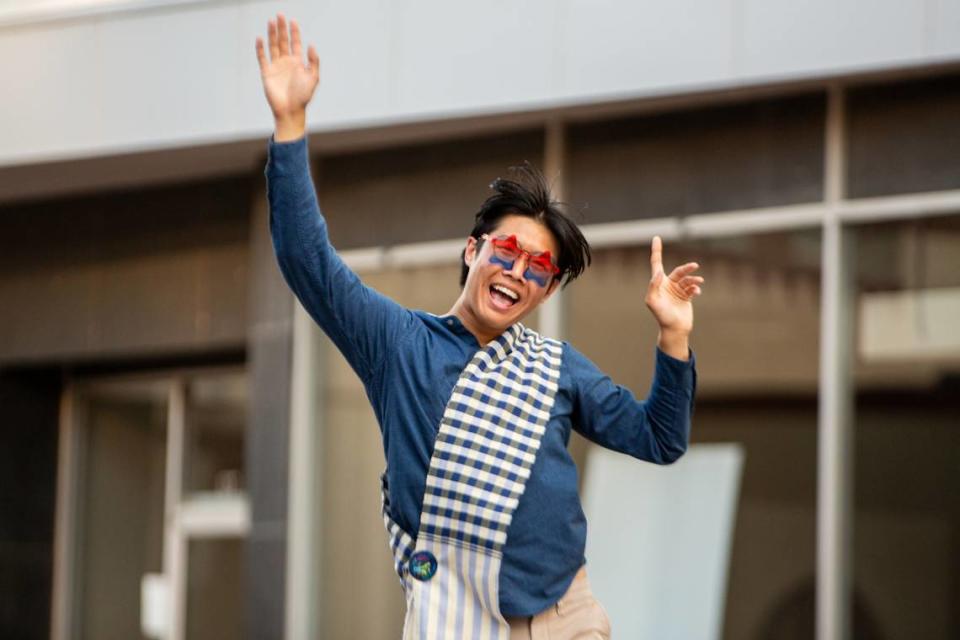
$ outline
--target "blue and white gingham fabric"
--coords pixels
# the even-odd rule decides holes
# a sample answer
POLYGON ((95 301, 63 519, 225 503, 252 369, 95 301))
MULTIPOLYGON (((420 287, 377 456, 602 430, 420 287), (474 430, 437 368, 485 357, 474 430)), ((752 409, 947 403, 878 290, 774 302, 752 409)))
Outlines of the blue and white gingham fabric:
POLYGON ((428 471, 419 536, 454 541, 460 545, 499 553, 505 543, 507 531, 533 465, 550 413, 558 386, 562 347, 557 341, 547 340, 521 325, 514 325, 498 339, 476 354, 459 379, 446 406, 428 471))
POLYGON ((479 351, 462 372, 445 407, 429 467, 417 540, 401 529, 391 517, 386 473, 382 477, 382 511, 397 572, 406 591, 407 607, 403 638, 421 640, 475 638, 509 640, 510 627, 499 610, 499 575, 503 548, 512 518, 529 478, 557 393, 563 352, 562 345, 518 324, 479 351), (437 561, 437 572, 427 581, 412 580, 407 563, 416 551, 428 551, 437 561))

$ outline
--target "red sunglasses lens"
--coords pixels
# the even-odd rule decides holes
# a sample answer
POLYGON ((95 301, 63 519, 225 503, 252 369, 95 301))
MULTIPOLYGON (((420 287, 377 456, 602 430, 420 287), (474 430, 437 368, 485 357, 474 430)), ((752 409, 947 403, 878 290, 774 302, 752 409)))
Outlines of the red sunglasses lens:
POLYGON ((559 269, 552 261, 550 251, 538 255, 534 255, 521 249, 517 242, 516 236, 512 235, 505 238, 490 238, 496 253, 501 260, 514 261, 525 253, 528 257, 528 268, 540 277, 549 277, 559 273, 559 269))
POLYGON ((537 256, 532 256, 529 263, 530 267, 531 268, 544 274, 553 274, 557 268, 552 262, 548 253, 537 256))

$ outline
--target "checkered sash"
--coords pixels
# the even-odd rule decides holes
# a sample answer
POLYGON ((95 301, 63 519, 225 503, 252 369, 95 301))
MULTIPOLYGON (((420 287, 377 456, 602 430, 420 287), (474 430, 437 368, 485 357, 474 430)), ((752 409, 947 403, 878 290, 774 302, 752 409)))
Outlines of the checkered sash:
POLYGON ((509 627, 499 610, 499 569, 508 529, 536 457, 554 403, 562 357, 562 345, 517 323, 475 355, 459 377, 445 409, 428 471, 418 538, 414 540, 389 517, 389 492, 385 473, 382 479, 383 514, 395 563, 408 600, 403 638, 427 639, 444 638, 509 639, 509 627), (429 551, 437 558, 437 574, 424 582, 410 576, 408 562, 415 551, 429 551))

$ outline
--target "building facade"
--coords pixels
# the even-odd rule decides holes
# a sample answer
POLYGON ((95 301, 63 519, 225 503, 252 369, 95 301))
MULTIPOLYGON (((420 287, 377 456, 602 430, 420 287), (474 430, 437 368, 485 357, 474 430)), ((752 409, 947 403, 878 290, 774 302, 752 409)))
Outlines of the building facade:
MULTIPOLYGON (((18 638, 396 637, 404 610, 381 527, 377 478, 383 466, 378 430, 358 379, 293 299, 277 272, 270 245, 262 170, 270 121, 258 81, 252 42, 278 8, 299 19, 322 56, 322 81, 310 115, 314 178, 335 246, 368 283, 406 305, 442 314, 457 296, 460 248, 490 181, 525 159, 541 166, 583 226, 595 252, 593 267, 534 319, 541 332, 568 340, 641 398, 650 384, 656 330, 643 306, 650 237, 663 236, 668 264, 697 259, 709 282, 697 304, 693 344, 700 368, 693 443, 737 442, 746 453, 728 563, 722 638, 952 638, 960 631, 957 577, 960 330, 960 9, 946 2, 821 3, 694 2, 496 2, 467 8, 439 2, 82 4, 0 12, 0 59, 10 83, 0 147, 0 310, 0 636, 18 638)), ((588 442, 570 443, 583 474, 588 472, 588 442)))

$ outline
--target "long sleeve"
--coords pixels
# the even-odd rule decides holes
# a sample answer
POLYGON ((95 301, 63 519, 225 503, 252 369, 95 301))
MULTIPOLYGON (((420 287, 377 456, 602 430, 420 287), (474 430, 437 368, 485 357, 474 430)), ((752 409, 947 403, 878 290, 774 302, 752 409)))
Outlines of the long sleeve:
POLYGON ((616 384, 587 358, 568 345, 569 352, 564 356, 575 384, 576 402, 574 426, 583 436, 600 445, 656 464, 669 464, 678 459, 688 447, 696 383, 695 359, 691 350, 689 361, 681 361, 656 348, 655 372, 649 395, 641 402, 626 388, 616 384))
POLYGON ((305 137, 293 142, 277 143, 271 139, 268 149, 268 160, 265 172, 270 213, 270 230, 279 265, 285 279, 306 310, 335 343, 364 382, 368 382, 379 367, 388 350, 395 346, 397 337, 411 321, 411 312, 363 284, 359 277, 343 262, 329 242, 326 223, 320 211, 316 193, 310 174, 307 141, 305 137))

